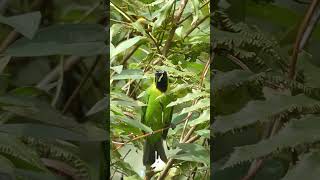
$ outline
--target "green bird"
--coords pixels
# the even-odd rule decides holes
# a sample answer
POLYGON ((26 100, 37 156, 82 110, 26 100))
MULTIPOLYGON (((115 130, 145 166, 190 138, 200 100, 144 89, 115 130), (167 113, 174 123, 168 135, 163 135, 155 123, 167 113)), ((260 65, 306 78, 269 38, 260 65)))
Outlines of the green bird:
MULTIPOLYGON (((172 95, 169 95, 169 81, 167 72, 162 70, 156 71, 153 84, 146 90, 145 99, 146 106, 142 106, 142 111, 141 122, 150 127, 153 131, 170 126, 172 129, 174 126, 171 122, 173 110, 173 107, 166 107, 172 100, 172 95)), ((165 140, 168 133, 168 129, 167 129, 159 133, 156 133, 147 137, 144 144, 143 157, 143 163, 146 167, 150 167, 154 163, 156 159, 160 156, 162 161, 167 162, 167 159, 163 145, 163 140, 165 140)))

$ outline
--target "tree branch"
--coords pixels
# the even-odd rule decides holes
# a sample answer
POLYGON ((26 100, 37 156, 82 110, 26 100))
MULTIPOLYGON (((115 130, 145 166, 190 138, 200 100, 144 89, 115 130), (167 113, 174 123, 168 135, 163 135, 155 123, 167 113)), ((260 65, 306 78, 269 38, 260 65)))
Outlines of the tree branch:
POLYGON ((178 24, 185 8, 188 1, 189 0, 181 0, 180 2, 180 6, 177 12, 177 14, 174 18, 173 22, 173 26, 169 33, 169 35, 166 41, 165 46, 164 46, 162 51, 162 55, 166 57, 168 53, 172 43, 173 38, 175 34, 175 32, 178 26, 178 24))

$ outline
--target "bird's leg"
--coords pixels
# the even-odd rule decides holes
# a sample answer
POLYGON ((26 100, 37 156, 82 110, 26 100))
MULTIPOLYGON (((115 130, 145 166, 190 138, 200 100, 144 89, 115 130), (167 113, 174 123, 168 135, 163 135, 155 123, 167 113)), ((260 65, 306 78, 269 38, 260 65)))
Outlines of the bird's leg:
POLYGON ((155 174, 152 170, 151 166, 150 165, 146 165, 145 177, 144 180, 151 180, 152 176, 155 174))
POLYGON ((170 127, 173 131, 176 127, 176 124, 172 123, 170 123, 170 127))

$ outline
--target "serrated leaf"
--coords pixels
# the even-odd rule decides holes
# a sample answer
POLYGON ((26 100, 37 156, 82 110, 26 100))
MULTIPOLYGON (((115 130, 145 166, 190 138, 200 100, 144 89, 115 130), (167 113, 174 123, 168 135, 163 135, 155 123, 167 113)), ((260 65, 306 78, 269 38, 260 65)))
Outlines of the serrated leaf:
POLYGON ((204 148, 203 146, 196 144, 192 144, 182 143, 184 144, 180 144, 176 145, 182 150, 180 151, 179 151, 175 154, 170 156, 170 158, 182 160, 186 161, 190 161, 203 163, 208 166, 210 164, 210 160, 209 151, 204 148))
POLYGON ((172 102, 167 105, 167 107, 170 107, 180 104, 190 101, 191 101, 204 96, 208 94, 208 93, 201 91, 195 90, 194 89, 192 93, 189 93, 185 96, 181 98, 179 98, 175 101, 172 102))
POLYGON ((91 56, 101 54, 106 54, 107 50, 107 47, 104 42, 106 38, 106 33, 102 25, 94 24, 58 24, 40 30, 35 36, 32 40, 26 38, 22 38, 18 40, 8 47, 8 48, 3 54, 8 55, 15 57, 46 56, 53 55, 68 55, 87 56, 91 56))
POLYGON ((3 23, 8 25, 14 28, 15 30, 15 31, 19 32, 25 36, 30 39, 32 39, 37 31, 41 20, 41 14, 38 10, 37 12, 33 12, 15 16, 8 17, 4 17, 0 15, 0 23, 3 23))
POLYGON ((199 117, 189 122, 190 127, 191 126, 194 126, 205 122, 210 120, 210 110, 205 110, 199 117))
POLYGON ((224 116, 218 116, 213 124, 213 128, 215 132, 222 133, 235 129, 250 125, 259 121, 262 122, 268 121, 272 116, 287 110, 292 107, 297 106, 303 106, 312 105, 318 103, 318 101, 312 99, 302 94, 295 96, 289 96, 281 95, 273 96, 268 99, 264 101, 259 100, 257 101, 250 101, 244 108, 237 112, 233 114, 224 116))
POLYGON ((231 70, 233 71, 224 72, 220 72, 215 75, 212 81, 213 85, 213 89, 214 91, 228 87, 232 85, 236 85, 250 80, 255 77, 255 74, 251 72, 247 71, 239 70, 231 70))
POLYGON ((320 159, 320 152, 316 151, 318 152, 313 152, 306 154, 302 155, 301 159, 293 168, 289 170, 285 176, 280 180, 299 180, 303 179, 310 180, 318 180, 320 176, 320 163, 319 165, 320 159))
POLYGON ((77 130, 73 130, 57 127, 40 124, 26 123, 21 123, 19 124, 8 124, 0 125, 0 132, 2 133, 6 133, 20 137, 24 136, 28 136, 40 138, 53 139, 69 140, 82 142, 80 141, 102 141, 107 140, 107 132, 99 128, 97 128, 93 126, 86 126, 86 129, 80 130, 82 131, 77 130))
POLYGON ((28 167, 34 169, 45 171, 46 171, 46 169, 42 163, 41 164, 40 158, 35 152, 25 145, 18 139, 14 137, 7 134, 1 133, 0 134, 0 148, 2 149, 6 149, 0 153, 7 158, 14 164, 18 161, 19 161, 20 166, 28 167), (21 164, 20 160, 24 162, 21 164))
POLYGON ((224 166, 227 167, 237 164, 241 162, 248 161, 261 157, 265 156, 273 152, 287 148, 292 148, 298 145, 306 143, 312 143, 320 140, 319 127, 320 129, 320 117, 310 115, 302 118, 290 121, 286 127, 282 129, 279 133, 269 139, 263 140, 257 143, 257 144, 241 146, 242 147, 236 147, 234 152, 232 153, 230 158, 224 166))

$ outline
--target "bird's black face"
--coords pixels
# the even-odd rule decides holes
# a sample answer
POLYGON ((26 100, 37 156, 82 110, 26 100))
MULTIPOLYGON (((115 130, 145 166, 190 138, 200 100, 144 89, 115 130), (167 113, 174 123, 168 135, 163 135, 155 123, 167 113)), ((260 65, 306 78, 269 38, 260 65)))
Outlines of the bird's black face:
POLYGON ((165 92, 167 90, 168 86, 168 79, 167 72, 163 70, 157 70, 155 74, 155 82, 157 89, 158 89, 162 92, 165 92))

